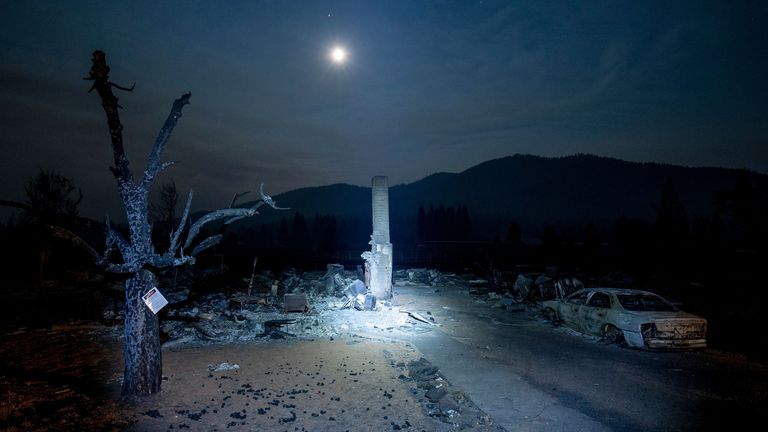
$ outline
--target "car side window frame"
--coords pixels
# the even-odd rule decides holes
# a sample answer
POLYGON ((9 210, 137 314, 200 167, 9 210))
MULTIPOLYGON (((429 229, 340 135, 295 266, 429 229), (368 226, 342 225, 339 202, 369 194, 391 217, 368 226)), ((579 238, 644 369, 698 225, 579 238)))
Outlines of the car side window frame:
POLYGON ((604 309, 609 309, 611 306, 611 300, 610 296, 606 293, 600 292, 593 292, 592 295, 587 302, 586 305, 592 307, 604 309), (606 302, 599 305, 593 303, 594 298, 603 298, 606 302))
POLYGON ((585 293, 580 293, 577 295, 573 295, 569 297, 568 298, 566 302, 567 304, 580 305, 585 305, 587 302, 590 292, 583 292, 585 293), (575 300, 579 300, 580 301, 575 301, 575 300))

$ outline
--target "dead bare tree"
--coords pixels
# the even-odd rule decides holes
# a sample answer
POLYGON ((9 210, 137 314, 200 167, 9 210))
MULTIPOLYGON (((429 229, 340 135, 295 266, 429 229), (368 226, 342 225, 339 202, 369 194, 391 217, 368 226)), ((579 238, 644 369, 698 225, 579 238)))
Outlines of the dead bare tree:
POLYGON ((190 190, 178 227, 170 233, 170 245, 164 253, 157 253, 151 239, 151 227, 148 216, 149 209, 148 198, 152 182, 160 172, 172 166, 174 162, 161 162, 161 156, 173 130, 182 114, 183 107, 188 104, 191 94, 187 93, 175 100, 170 113, 159 133, 149 156, 146 168, 141 179, 136 181, 129 166, 129 161, 123 146, 122 126, 118 111, 118 100, 111 88, 132 91, 109 81, 109 69, 104 52, 98 50, 93 53, 92 64, 88 79, 94 82, 91 90, 97 90, 107 117, 115 165, 110 168, 117 181, 119 194, 126 214, 129 237, 125 238, 107 223, 106 230, 106 250, 100 261, 108 271, 128 275, 125 287, 126 300, 125 315, 125 365, 122 391, 124 395, 153 394, 161 389, 162 368, 158 318, 143 302, 142 295, 158 285, 153 269, 193 264, 196 255, 220 241, 223 235, 217 233, 196 243, 196 238, 205 224, 219 220, 225 220, 225 224, 257 214, 257 209, 265 204, 275 209, 279 209, 271 198, 263 193, 263 183, 260 189, 261 197, 252 207, 219 209, 204 215, 187 228, 192 195, 190 190), (116 263, 110 259, 110 252, 117 248, 123 261, 116 263))
POLYGON ((41 169, 34 177, 29 180, 25 186, 25 190, 27 197, 27 204, 31 207, 40 211, 55 214, 77 216, 78 212, 77 208, 83 197, 81 189, 76 189, 71 179, 68 178, 55 171, 41 169), (78 197, 76 198, 71 195, 77 190, 78 197))
MULTIPOLYGON (((176 220, 176 211, 179 198, 175 182, 171 180, 160 185, 157 202, 150 203, 150 215, 153 223, 153 227, 156 235, 155 239, 166 237, 173 231, 176 220)), ((165 242, 158 242, 160 245, 167 246, 165 242)))

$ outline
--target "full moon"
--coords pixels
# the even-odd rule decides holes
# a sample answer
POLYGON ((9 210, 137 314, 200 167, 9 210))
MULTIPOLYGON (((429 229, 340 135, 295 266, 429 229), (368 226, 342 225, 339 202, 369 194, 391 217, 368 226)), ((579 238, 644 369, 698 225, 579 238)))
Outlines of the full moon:
POLYGON ((337 46, 331 49, 330 54, 331 61, 337 64, 341 64, 345 62, 347 58, 347 52, 343 47, 337 46))

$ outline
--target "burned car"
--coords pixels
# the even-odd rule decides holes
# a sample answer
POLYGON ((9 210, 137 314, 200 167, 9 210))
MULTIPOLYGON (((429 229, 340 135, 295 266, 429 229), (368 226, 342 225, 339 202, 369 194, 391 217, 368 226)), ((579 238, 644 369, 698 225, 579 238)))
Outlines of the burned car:
POLYGON ((703 318, 682 311, 665 299, 653 293, 640 290, 616 288, 585 288, 574 292, 563 299, 543 301, 542 305, 545 317, 553 322, 562 324, 577 331, 587 334, 601 336, 606 342, 622 342, 632 347, 645 348, 705 348, 707 321, 703 318))

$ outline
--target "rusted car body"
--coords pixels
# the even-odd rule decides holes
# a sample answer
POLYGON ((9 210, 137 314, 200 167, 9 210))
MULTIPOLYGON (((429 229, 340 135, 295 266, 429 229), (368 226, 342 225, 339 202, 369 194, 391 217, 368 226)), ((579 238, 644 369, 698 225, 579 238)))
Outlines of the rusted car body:
POLYGON ((628 346, 640 348, 705 348, 707 321, 703 318, 677 309, 672 303, 653 293, 640 290, 616 288, 585 288, 574 292, 563 299, 543 301, 542 305, 545 315, 550 319, 583 333, 600 336, 605 340, 611 342, 625 342, 628 346))

